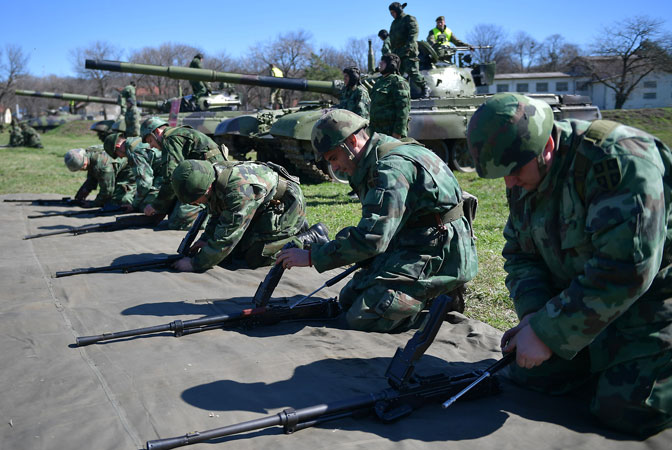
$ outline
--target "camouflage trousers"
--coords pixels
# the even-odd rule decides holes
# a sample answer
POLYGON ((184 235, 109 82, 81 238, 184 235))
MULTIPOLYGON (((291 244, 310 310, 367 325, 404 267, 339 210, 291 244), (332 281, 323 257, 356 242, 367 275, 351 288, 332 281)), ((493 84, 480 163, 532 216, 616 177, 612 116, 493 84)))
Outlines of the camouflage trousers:
POLYGON ((12 130, 10 134, 9 146, 13 147, 22 146, 24 145, 23 133, 19 130, 18 131, 12 130))
POLYGON ((126 137, 140 136, 140 115, 138 110, 136 106, 132 106, 127 109, 125 114, 125 118, 126 130, 125 131, 126 137))
POLYGON ((401 60, 400 74, 402 75, 407 74, 409 83, 411 87, 415 86, 419 90, 424 90, 427 86, 426 81, 420 72, 419 65, 419 59, 416 57, 406 57, 401 60))
POLYGON ((43 148, 40 137, 36 134, 24 134, 24 146, 35 148, 43 148))
POLYGON ((272 109, 276 109, 276 105, 279 109, 282 109, 284 105, 282 94, 283 94, 283 90, 281 89, 273 89, 271 92, 271 101, 270 101, 272 109))
POLYGON ((594 373, 590 371, 590 359, 588 350, 582 350, 573 360, 565 360, 555 356, 534 369, 525 369, 514 364, 509 367, 509 377, 515 382, 531 389, 557 395, 563 394, 589 383, 593 394, 590 404, 590 411, 605 425, 616 430, 645 437, 672 426, 672 351, 668 350, 660 354, 624 361, 605 370, 594 373))
MULTIPOLYGON (((178 201, 172 209, 168 217, 168 229, 177 230, 189 230, 200 212, 206 206, 202 205, 196 206, 182 203, 178 201)), ((202 227, 206 227, 207 221, 205 221, 202 227)))
POLYGON ((122 181, 116 183, 114 191, 111 199, 111 203, 118 205, 131 205, 136 191, 135 181, 122 181))

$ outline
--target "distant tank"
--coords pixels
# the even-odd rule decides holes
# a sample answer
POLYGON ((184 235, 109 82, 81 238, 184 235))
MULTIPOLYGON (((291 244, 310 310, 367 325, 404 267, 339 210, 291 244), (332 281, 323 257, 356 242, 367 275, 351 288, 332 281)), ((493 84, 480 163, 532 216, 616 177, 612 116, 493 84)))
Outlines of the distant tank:
MULTIPOLYGON (((490 84, 495 76, 494 64, 473 64, 467 48, 442 49, 438 51, 423 41, 419 43, 422 73, 431 91, 431 98, 411 100, 411 110, 408 136, 417 140, 440 155, 455 171, 473 171, 473 164, 466 148, 466 128, 468 121, 475 111, 490 95, 476 93, 477 86, 490 84)), ((214 133, 215 139, 226 144, 230 152, 243 155, 256 149, 258 159, 279 162, 307 181, 321 181, 335 177, 327 164, 317 162, 310 143, 310 133, 314 123, 330 104, 313 104, 292 110, 276 111, 261 111, 251 114, 244 114, 221 122, 214 133)), ((329 94, 338 98, 343 85, 341 81, 322 81, 239 74, 172 66, 167 67, 152 65, 86 60, 86 68, 153 75, 196 81, 216 81, 329 94)), ((531 96, 551 104, 557 119, 570 117, 592 120, 600 117, 599 109, 593 105, 588 97, 566 95, 532 94, 531 96)), ((363 84, 370 88, 378 75, 370 75, 362 79, 363 84)))

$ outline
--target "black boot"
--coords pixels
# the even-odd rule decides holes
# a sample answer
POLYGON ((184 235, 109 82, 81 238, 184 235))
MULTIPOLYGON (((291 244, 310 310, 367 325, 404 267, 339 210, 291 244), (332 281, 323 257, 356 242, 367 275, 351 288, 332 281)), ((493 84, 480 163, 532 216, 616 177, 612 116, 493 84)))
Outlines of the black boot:
POLYGON ((297 234, 296 236, 302 243, 304 247, 310 246, 310 244, 316 243, 320 244, 324 244, 330 241, 328 235, 328 228, 322 223, 320 222, 310 227, 307 231, 297 234))

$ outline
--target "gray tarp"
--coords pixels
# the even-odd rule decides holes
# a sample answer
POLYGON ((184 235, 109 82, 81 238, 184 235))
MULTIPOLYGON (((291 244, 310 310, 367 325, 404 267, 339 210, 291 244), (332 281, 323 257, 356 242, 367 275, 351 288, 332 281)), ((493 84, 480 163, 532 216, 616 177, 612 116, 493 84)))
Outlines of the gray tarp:
MULTIPOLYGON (((299 408, 385 389, 384 372, 397 347, 405 344, 413 332, 390 335, 341 330, 332 322, 293 322, 249 330, 215 330, 178 338, 165 335, 73 348, 74 337, 154 325, 249 308, 249 301, 268 269, 229 271, 218 267, 204 274, 183 274, 166 271, 94 274, 55 279, 50 277, 56 271, 173 254, 184 233, 172 231, 133 230, 21 240, 26 233, 111 220, 71 218, 26 219, 27 214, 63 208, 1 203, 1 271, 0 318, 2 366, 0 373, 0 449, 140 449, 146 440, 176 436, 192 431, 210 429, 275 413, 289 406, 299 408)), ((459 402, 446 411, 433 404, 389 426, 370 418, 342 419, 286 436, 277 428, 213 444, 200 444, 193 448, 285 448, 290 449, 351 448, 576 448, 595 449, 670 448, 671 429, 643 442, 597 428, 580 397, 551 398, 504 383, 503 394, 471 402, 459 402)), ((499 357, 498 344, 501 333, 487 325, 453 313, 418 366, 418 373, 459 372, 485 367, 499 357)), ((339 271, 317 274, 313 268, 287 271, 273 297, 292 296, 309 292, 339 271)), ((320 294, 324 297, 336 295, 341 284, 320 294)))

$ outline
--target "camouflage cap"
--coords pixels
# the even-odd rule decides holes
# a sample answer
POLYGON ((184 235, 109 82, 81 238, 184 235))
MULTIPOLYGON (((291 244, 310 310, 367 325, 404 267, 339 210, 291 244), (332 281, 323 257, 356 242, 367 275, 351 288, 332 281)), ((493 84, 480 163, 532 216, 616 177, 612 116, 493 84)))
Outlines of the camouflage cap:
POLYGON ((352 112, 344 109, 333 109, 322 115, 312 128, 311 137, 311 144, 321 160, 325 153, 340 145, 350 136, 368 125, 367 120, 352 112))
POLYGON ((79 170, 83 167, 86 160, 86 150, 80 148, 70 150, 65 154, 64 159, 65 164, 70 171, 74 172, 79 170))
POLYGON ((168 125, 169 123, 158 117, 150 117, 141 124, 141 128, 140 133, 144 143, 146 136, 152 133, 155 129, 164 125, 168 125))
POLYGON ((178 165, 172 175, 172 186, 180 202, 188 204, 193 202, 206 193, 207 190, 215 179, 215 171, 211 163, 206 161, 192 160, 185 160, 178 165))
POLYGON ((107 154, 113 158, 117 158, 116 151, 116 143, 119 138, 125 135, 122 133, 112 133, 105 138, 103 146, 104 150, 107 154))
POLYGON ((553 129, 553 111, 548 103, 518 94, 502 93, 495 95, 479 107, 470 120, 467 132, 467 143, 478 173, 482 178, 497 178, 509 175, 541 154, 547 143, 553 129))

